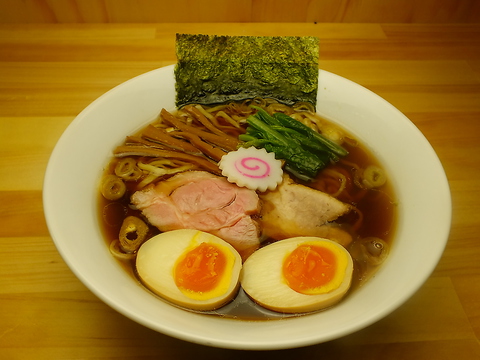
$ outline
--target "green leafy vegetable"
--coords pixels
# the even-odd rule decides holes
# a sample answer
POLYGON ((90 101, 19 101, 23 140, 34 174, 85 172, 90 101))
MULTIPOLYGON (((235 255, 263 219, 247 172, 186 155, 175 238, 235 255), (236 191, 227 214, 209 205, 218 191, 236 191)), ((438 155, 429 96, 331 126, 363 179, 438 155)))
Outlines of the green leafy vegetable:
POLYGON ((176 102, 177 108, 190 103, 210 104, 249 99, 256 97, 272 98, 289 105, 299 102, 309 102, 315 107, 317 99, 319 43, 317 37, 289 37, 224 36, 177 34, 176 42, 177 64, 175 68, 176 89, 177 95, 176 102))
POLYGON ((333 153, 339 156, 344 156, 348 154, 348 151, 341 146, 326 137, 320 133, 315 131, 304 124, 294 119, 283 113, 275 113, 274 116, 283 126, 293 129, 300 133, 304 135, 311 140, 316 140, 322 145, 333 153))
POLYGON ((339 157, 344 156, 348 154, 347 150, 318 133, 296 120, 282 113, 276 113, 272 116, 268 114, 265 110, 255 107, 257 112, 247 118, 248 127, 246 133, 239 136, 240 140, 244 141, 243 147, 248 147, 253 146, 259 148, 264 148, 269 152, 275 153, 276 158, 285 160, 285 169, 297 177, 303 180, 311 180, 316 177, 319 171, 333 161, 338 161, 339 157))

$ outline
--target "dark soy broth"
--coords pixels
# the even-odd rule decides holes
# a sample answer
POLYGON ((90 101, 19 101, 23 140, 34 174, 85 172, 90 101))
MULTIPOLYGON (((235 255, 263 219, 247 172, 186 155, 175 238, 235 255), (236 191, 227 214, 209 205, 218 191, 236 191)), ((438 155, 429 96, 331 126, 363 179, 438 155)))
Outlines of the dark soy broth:
MULTIPOLYGON (((330 165, 326 168, 342 174, 346 180, 346 190, 339 195, 338 199, 354 206, 356 210, 341 217, 335 221, 341 228, 352 234, 353 242, 347 247, 348 251, 358 241, 367 237, 378 237, 391 246, 394 236, 397 210, 394 191, 388 178, 386 184, 376 189, 367 189, 359 188, 355 183, 358 169, 373 165, 381 167, 377 160, 366 147, 349 137, 343 145, 349 152, 347 156, 336 163, 330 165)), ((99 195, 99 220, 107 246, 117 239, 123 219, 130 214, 143 218, 141 212, 130 207, 130 195, 136 190, 135 183, 128 184, 127 193, 120 200, 109 201, 99 195)), ((302 315, 304 314, 281 314, 263 308, 250 299, 241 289, 235 299, 218 310, 203 312, 203 314, 243 320, 270 320, 302 315)), ((378 266, 371 266, 358 259, 352 254, 354 261, 354 273, 351 287, 347 296, 375 274, 378 266)), ((340 182, 327 175, 324 169, 314 181, 303 184, 322 191, 333 194, 340 188, 340 182)), ((140 280, 136 273, 134 260, 119 260, 123 268, 130 273, 133 279, 141 284, 140 280)), ((117 160, 114 158, 105 170, 105 174, 112 173, 117 160)), ((158 229, 150 226, 149 238, 159 233, 158 229)), ((268 246, 273 240, 267 239, 262 242, 262 246, 268 246)), ((161 301, 167 301, 153 293, 161 301)))

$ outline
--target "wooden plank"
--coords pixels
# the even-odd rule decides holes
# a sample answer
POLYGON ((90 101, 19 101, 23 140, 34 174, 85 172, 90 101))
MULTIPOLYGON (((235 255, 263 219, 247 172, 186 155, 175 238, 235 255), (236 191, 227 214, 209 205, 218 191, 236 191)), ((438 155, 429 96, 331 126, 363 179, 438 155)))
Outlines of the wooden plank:
POLYGON ((6 191, 0 190, 0 237, 44 236, 48 236, 49 234, 45 220, 43 210, 42 191, 6 191))
POLYGON ((420 84, 427 85, 465 85, 480 84, 480 82, 476 77, 476 73, 468 62, 461 60, 390 60, 332 60, 320 59, 319 66, 320 68, 334 73, 365 86, 386 85, 394 86, 420 84))
POLYGON ((453 283, 456 291, 459 295, 460 300, 464 309, 473 328, 477 338, 480 338, 480 287, 474 285, 479 283, 480 277, 478 274, 474 276, 457 276, 453 278, 453 283))
POLYGON ((22 117, 9 117, 11 118, 0 117, 0 168, 3 169, 16 176, 4 176, 0 177, 0 187, 2 191, 35 190, 41 190, 43 185, 43 180, 47 164, 54 145, 62 133, 73 119, 73 117, 35 117, 28 118, 22 117))
POLYGON ((480 21, 479 2, 474 0, 425 0, 420 2, 415 0, 393 0, 386 2, 382 0, 358 1, 336 0, 298 0, 294 2, 287 0, 247 0, 235 1, 209 0, 198 2, 193 2, 186 0, 178 0, 174 2, 150 0, 133 1, 125 0, 80 0, 64 1, 60 0, 40 1, 27 1, 3 0, 0 4, 0 23, 137 23, 160 22, 320 22, 364 23, 369 22, 414 23, 468 23, 480 21))
POLYGON ((85 287, 75 276, 69 269, 61 257, 50 237, 0 237, 0 246, 5 249, 5 259, 0 264, 0 297, 4 294, 21 294, 24 298, 27 294, 40 293, 48 293, 57 292, 60 287, 66 291, 85 291, 85 287))

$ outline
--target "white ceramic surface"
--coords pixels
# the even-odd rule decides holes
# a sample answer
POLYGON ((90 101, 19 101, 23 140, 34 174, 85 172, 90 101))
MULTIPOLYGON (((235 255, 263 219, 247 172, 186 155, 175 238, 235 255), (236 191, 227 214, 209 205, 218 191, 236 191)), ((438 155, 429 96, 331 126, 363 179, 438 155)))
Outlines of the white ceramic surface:
POLYGON ((77 277, 97 296, 117 311, 143 325, 167 335, 200 344, 226 348, 261 350, 290 348, 328 341, 351 333, 372 324, 402 305, 428 278, 442 255, 449 234, 451 218, 451 201, 448 183, 440 162, 430 144, 414 125, 399 111, 380 97, 357 84, 331 73, 320 70, 317 111, 322 115, 341 125, 370 147, 387 169, 399 200, 399 217, 396 238, 389 258, 374 278, 335 307, 317 314, 283 320, 256 322, 231 320, 218 317, 195 314, 173 307, 159 300, 140 286, 127 274, 110 254, 100 232, 97 213, 97 186, 103 168, 111 155, 112 149, 128 135, 154 119, 163 107, 173 111, 175 98, 173 66, 167 66, 141 75, 118 86, 96 100, 77 116, 59 140, 50 158, 44 182, 44 208, 50 233, 60 254, 77 277))

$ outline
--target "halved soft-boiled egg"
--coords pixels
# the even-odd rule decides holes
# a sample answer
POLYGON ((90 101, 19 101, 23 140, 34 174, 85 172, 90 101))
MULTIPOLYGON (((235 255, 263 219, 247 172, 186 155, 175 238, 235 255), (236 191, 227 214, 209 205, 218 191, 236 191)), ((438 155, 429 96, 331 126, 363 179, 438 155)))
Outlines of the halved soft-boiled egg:
POLYGON ((296 237, 269 244, 254 253, 244 262, 240 279, 241 285, 245 292, 257 303, 268 309, 285 313, 295 313, 316 311, 330 306, 338 302, 347 292, 350 286, 353 272, 353 261, 349 253, 344 247, 333 241, 316 237, 296 237))
POLYGON ((221 307, 235 297, 239 286, 239 277, 242 265, 242 259, 236 250, 227 242, 211 234, 196 230, 183 229, 166 232, 153 237, 144 243, 137 252, 136 267, 138 275, 145 286, 158 295, 178 305, 195 310, 211 310, 221 307))

